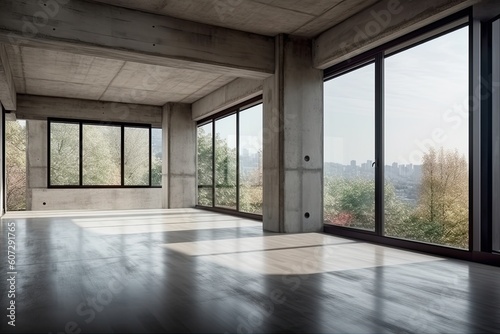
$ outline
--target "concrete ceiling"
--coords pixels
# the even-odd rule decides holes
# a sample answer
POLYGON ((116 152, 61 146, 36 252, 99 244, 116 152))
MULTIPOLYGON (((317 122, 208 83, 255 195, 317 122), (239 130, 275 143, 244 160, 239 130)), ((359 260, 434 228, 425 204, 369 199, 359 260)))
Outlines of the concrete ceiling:
POLYGON ((176 102, 191 103, 235 79, 234 77, 198 71, 165 67, 74 54, 27 47, 21 47, 6 45, 9 61, 11 65, 15 83, 16 91, 21 94, 62 97, 161 106, 168 102, 176 102))
MULTIPOLYGON (((12 69, 17 93, 24 94, 141 104, 161 106, 168 102, 192 103, 232 81, 236 79, 235 74, 219 74, 193 69, 167 67, 80 54, 76 51, 64 52, 26 46, 6 45, 7 54, 12 69)), ((315 36, 380 0, 87 0, 87 4, 92 2, 101 3, 223 27, 265 35, 272 36, 282 33, 311 37, 315 36)))
POLYGON ((313 37, 375 3, 380 0, 92 0, 92 1, 164 15, 202 23, 271 36, 284 33, 308 37, 313 37))

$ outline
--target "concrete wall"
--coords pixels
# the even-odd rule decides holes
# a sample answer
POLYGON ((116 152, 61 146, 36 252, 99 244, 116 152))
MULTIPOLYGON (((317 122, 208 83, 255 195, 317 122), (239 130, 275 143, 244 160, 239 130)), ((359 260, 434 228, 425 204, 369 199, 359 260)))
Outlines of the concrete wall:
POLYGON ((27 123, 28 143, 27 150, 27 210, 77 210, 75 209, 91 210, 128 209, 156 209, 162 207, 162 188, 118 188, 112 189, 100 188, 60 189, 47 189, 47 175, 48 171, 47 158, 47 121, 29 120, 27 123))
POLYGON ((196 201, 196 123, 192 120, 191 105, 179 103, 167 103, 163 109, 163 122, 164 152, 167 152, 163 165, 164 193, 164 198, 163 202, 164 208, 186 208, 195 206, 196 201))
POLYGON ((103 188, 97 189, 84 188, 80 189, 56 189, 36 188, 31 190, 31 210, 107 210, 146 209, 156 209, 161 208, 161 188, 125 188, 107 189, 103 188))

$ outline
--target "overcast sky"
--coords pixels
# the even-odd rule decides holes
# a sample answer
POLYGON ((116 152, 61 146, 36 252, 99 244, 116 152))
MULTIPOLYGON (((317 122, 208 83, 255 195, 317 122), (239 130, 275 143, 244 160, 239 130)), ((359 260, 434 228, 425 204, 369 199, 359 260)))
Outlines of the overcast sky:
MULTIPOLYGON (((467 118, 468 86, 468 28, 466 27, 385 59, 385 163, 421 163, 421 157, 427 146, 457 150, 466 156, 468 151, 468 122, 467 118)), ((329 81, 325 83, 325 161, 349 164, 351 160, 356 160, 358 165, 374 158, 374 64, 360 69, 329 81)))

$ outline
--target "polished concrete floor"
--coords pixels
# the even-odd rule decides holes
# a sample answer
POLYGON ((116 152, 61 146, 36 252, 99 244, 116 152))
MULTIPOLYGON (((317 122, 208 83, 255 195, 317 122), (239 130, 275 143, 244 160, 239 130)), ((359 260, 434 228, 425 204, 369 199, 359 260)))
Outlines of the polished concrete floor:
POLYGON ((102 212, 53 212, 22 214, 10 213, 2 218, 0 255, 3 273, 0 285, 1 332, 110 332, 131 333, 148 332, 289 333, 293 332, 360 333, 467 333, 500 332, 500 268, 418 254, 317 233, 282 235, 263 232, 259 222, 194 209, 102 212), (16 327, 7 324, 8 290, 7 244, 9 224, 15 226, 16 258, 16 327))

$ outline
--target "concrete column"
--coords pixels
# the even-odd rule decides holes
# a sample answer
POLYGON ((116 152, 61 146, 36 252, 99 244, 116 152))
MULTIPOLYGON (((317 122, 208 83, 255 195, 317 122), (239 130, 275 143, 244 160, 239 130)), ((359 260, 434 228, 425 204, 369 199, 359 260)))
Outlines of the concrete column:
POLYGON ((26 191, 27 210, 32 210, 32 195, 33 189, 43 188, 43 189, 47 188, 47 174, 48 170, 47 165, 47 121, 29 120, 26 121, 27 137, 27 193, 26 191))
POLYGON ((312 53, 310 40, 281 35, 276 38, 276 71, 273 76, 265 80, 263 89, 264 111, 264 183, 263 228, 269 231, 289 233, 321 231, 323 224, 323 196, 322 192, 323 170, 323 72, 312 67, 312 53))
POLYGON ((192 121, 191 104, 167 103, 163 108, 163 145, 166 155, 163 165, 163 192, 164 196, 163 205, 164 208, 186 208, 195 206, 196 202, 196 123, 192 121))

